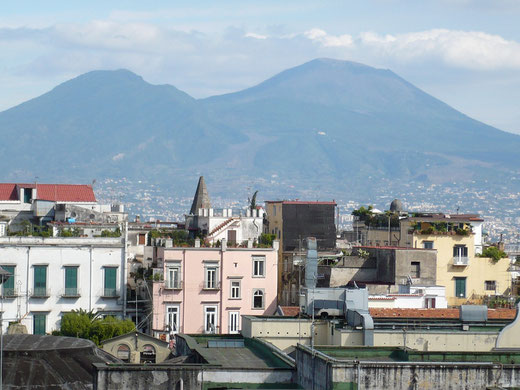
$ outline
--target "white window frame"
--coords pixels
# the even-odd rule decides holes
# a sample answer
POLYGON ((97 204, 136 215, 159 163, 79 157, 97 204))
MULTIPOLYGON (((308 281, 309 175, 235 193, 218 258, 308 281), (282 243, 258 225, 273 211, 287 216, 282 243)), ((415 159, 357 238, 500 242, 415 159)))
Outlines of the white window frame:
POLYGON ((218 306, 216 305, 206 305, 208 306, 204 306, 204 333, 209 334, 215 334, 219 332, 217 330, 218 326, 218 306), (208 314, 213 313, 213 329, 209 328, 208 314))
POLYGON ((166 308, 166 314, 165 312, 166 317, 165 319, 166 325, 170 325, 170 334, 175 334, 179 333, 180 325, 180 305, 167 305, 166 308), (171 326, 173 322, 176 326, 171 326), (171 313, 170 309, 172 309, 171 313))
POLYGON ((219 269, 218 264, 207 264, 204 268, 204 288, 207 289, 218 289, 219 285, 219 269), (211 279, 209 276, 210 276, 210 272, 214 275, 211 279))
POLYGON ((182 285, 182 280, 181 265, 179 264, 174 263, 170 264, 167 264, 166 269, 166 288, 173 289, 180 289, 182 285), (177 275, 177 283, 175 283, 175 276, 172 281, 172 279, 170 276, 171 271, 175 274, 176 271, 177 275))
POLYGON ((266 260, 266 256, 259 256, 256 255, 252 256, 252 266, 253 268, 252 272, 252 276, 256 278, 264 278, 265 276, 266 260), (261 269, 259 269, 260 267, 260 263, 261 265, 261 269))
POLYGON ((230 311, 229 314, 229 333, 232 334, 238 334, 240 331, 240 312, 238 311, 230 311))
POLYGON ((239 279, 231 279, 230 282, 230 299, 241 299, 241 280, 239 279), (234 283, 238 283, 238 286, 233 286, 234 283), (236 294, 233 293, 236 292, 236 294))
POLYGON ((252 290, 252 309, 260 310, 264 310, 265 308, 265 293, 264 289, 258 288, 252 290), (262 303, 261 307, 256 307, 255 304, 255 297, 259 295, 256 294, 260 291, 262 299, 262 303))

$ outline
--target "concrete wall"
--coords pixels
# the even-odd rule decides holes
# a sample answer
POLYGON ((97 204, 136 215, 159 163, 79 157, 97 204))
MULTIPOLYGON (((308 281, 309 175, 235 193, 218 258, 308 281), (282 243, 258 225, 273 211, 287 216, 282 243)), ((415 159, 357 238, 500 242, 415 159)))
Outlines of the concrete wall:
POLYGON ((94 364, 96 371, 94 378, 94 390, 117 390, 121 389, 132 390, 150 389, 155 390, 205 389, 214 384, 224 383, 229 384, 236 383, 245 384, 272 384, 291 383, 293 379, 293 369, 268 368, 264 369, 237 369, 203 365, 156 365, 150 366, 136 365, 108 366, 104 364, 94 364))
POLYGON ((363 361, 341 361, 326 356, 318 352, 314 354, 307 348, 299 347, 296 352, 297 379, 299 384, 305 388, 320 390, 337 389, 351 389, 378 390, 383 388, 400 390, 421 389, 465 389, 470 390, 479 389, 483 390, 492 386, 520 386, 520 367, 516 365, 504 365, 489 363, 452 363, 444 362, 440 363, 422 362, 415 363, 386 361, 377 362, 363 361))
POLYGON ((104 341, 100 349, 102 349, 116 357, 118 357, 117 351, 120 346, 123 345, 127 346, 130 350, 130 363, 140 363, 140 353, 144 351, 144 345, 150 345, 154 347, 156 354, 156 363, 160 363, 167 359, 171 353, 167 343, 149 336, 147 336, 137 333, 132 332, 122 337, 116 337, 116 338, 104 341))
POLYGON ((17 296, 3 298, 4 320, 4 332, 9 322, 21 317, 29 332, 33 333, 33 314, 46 314, 46 333, 59 328, 62 315, 75 309, 94 310, 123 315, 123 292, 120 287, 126 285, 124 250, 122 238, 51 238, 29 237, 0 237, 0 265, 15 266, 14 283, 17 296), (34 265, 47 265, 47 288, 49 297, 45 298, 32 297, 34 282, 34 265), (103 298, 104 280, 104 267, 117 267, 117 289, 120 293, 118 298, 103 298), (78 266, 78 287, 79 297, 64 297, 65 279, 65 266, 78 266))

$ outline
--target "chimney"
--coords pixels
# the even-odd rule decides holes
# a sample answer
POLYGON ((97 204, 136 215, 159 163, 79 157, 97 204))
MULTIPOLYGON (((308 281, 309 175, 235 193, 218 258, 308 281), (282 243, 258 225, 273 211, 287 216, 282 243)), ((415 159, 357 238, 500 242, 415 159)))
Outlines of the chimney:
POLYGON ((222 251, 226 251, 227 249, 227 243, 226 239, 223 238, 221 241, 221 249, 222 251))
POLYGON ((200 243, 201 243, 199 238, 196 238, 195 241, 195 245, 194 243, 195 248, 200 248, 200 243))

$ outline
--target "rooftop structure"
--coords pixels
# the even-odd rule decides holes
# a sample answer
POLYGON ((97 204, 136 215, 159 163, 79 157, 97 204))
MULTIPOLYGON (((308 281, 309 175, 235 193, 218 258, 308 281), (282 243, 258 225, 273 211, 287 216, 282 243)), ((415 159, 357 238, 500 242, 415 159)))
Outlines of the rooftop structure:
POLYGON ((209 196, 203 176, 200 176, 196 191, 190 211, 190 215, 196 215, 199 209, 207 209, 211 208, 211 205, 209 196))

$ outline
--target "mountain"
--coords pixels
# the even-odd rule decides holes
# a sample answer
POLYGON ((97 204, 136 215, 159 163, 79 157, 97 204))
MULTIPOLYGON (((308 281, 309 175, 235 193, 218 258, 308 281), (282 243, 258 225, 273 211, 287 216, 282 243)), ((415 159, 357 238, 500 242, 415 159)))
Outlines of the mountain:
POLYGON ((317 59, 280 73, 256 86, 234 93, 197 100, 172 86, 148 84, 140 77, 126 70, 90 72, 60 85, 42 96, 0 113, 0 130, 2 138, 0 167, 4 180, 63 179, 76 182, 105 177, 151 178, 180 185, 200 172, 229 191, 233 184, 278 182, 301 187, 349 189, 365 187, 367 180, 418 180, 429 182, 495 179, 518 173, 520 162, 520 136, 504 132, 470 118, 417 88, 389 70, 377 69, 358 63, 325 59, 317 59))

